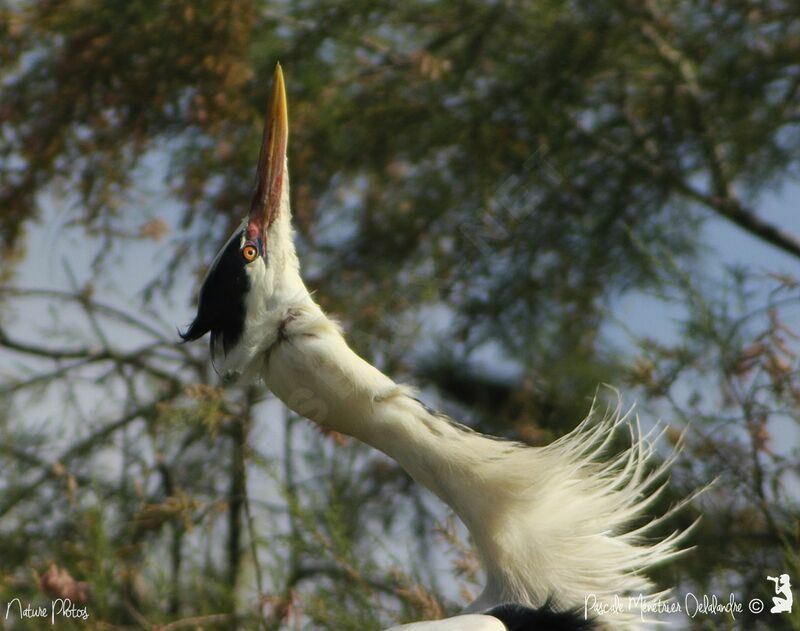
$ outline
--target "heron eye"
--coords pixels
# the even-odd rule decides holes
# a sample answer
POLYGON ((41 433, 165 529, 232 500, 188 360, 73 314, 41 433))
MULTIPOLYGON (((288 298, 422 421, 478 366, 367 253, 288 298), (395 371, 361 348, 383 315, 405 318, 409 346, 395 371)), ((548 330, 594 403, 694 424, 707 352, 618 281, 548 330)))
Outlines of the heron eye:
POLYGON ((243 258, 248 262, 251 262, 255 260, 258 254, 257 248, 253 245, 247 244, 241 250, 243 258))

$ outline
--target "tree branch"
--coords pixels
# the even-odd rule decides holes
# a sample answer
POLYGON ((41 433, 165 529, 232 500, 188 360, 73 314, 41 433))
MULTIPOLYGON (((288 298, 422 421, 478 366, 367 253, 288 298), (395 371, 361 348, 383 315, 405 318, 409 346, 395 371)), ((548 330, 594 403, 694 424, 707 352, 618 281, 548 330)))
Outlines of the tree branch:
MULTIPOLYGON (((68 448, 60 455, 54 458, 54 462, 59 462, 65 466, 69 461, 90 451, 92 447, 100 443, 116 432, 139 418, 145 418, 156 413, 160 403, 170 400, 179 390, 171 388, 168 393, 148 405, 137 409, 100 428, 82 440, 80 440, 68 448)), ((0 507, 0 518, 8 513, 13 507, 32 493, 43 483, 56 475, 52 467, 48 467, 35 480, 24 486, 13 489, 8 498, 0 507)))
POLYGON ((726 196, 719 196, 705 193, 686 183, 680 175, 651 160, 635 154, 623 147, 616 146, 606 139, 597 136, 576 122, 575 128, 582 136, 623 162, 641 169, 653 177, 665 181, 674 186, 678 193, 702 205, 727 219, 757 238, 770 244, 795 257, 800 258, 800 236, 788 232, 758 216, 756 212, 743 206, 739 200, 731 193, 726 196))
POLYGON ((642 34, 654 47, 661 59, 676 72, 686 89, 697 133, 702 144, 709 170, 713 195, 702 194, 679 178, 674 178, 682 192, 751 234, 793 256, 800 258, 800 237, 783 230, 759 217, 755 212, 744 207, 736 196, 725 168, 722 149, 715 140, 715 132, 712 121, 707 117, 703 90, 695 64, 680 50, 671 45, 655 25, 664 21, 653 2, 645 2, 646 12, 651 21, 642 25, 642 34))
POLYGON ((685 187, 684 192, 717 213, 748 232, 752 235, 770 244, 795 257, 800 258, 800 237, 782 229, 764 220, 753 211, 744 207, 735 196, 731 195, 725 197, 709 196, 694 190, 689 187, 685 187))

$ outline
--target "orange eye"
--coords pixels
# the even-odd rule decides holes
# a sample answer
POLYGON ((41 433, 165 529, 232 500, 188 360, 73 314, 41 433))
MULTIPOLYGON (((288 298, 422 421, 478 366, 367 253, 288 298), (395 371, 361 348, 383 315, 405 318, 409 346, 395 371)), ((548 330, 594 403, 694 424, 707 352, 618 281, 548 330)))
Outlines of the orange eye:
POLYGON ((256 247, 252 245, 248 244, 243 247, 241 251, 243 257, 247 262, 251 262, 255 260, 258 254, 256 247))

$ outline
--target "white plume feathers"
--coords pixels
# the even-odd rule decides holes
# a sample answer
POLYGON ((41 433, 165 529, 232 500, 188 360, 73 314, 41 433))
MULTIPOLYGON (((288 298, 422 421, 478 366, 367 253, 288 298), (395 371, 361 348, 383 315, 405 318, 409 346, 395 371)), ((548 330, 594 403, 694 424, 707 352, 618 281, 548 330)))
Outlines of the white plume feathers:
MULTIPOLYGON (((339 330, 307 296, 302 304, 295 304, 282 326, 283 341, 277 341, 265 355, 262 371, 266 383, 289 407, 319 423, 355 437, 393 457, 414 478, 436 494, 453 509, 469 529, 487 573, 487 586, 467 612, 482 612, 495 605, 509 602, 538 607, 549 601, 558 609, 583 608, 587 597, 600 604, 612 604, 614 596, 643 595, 643 605, 659 597, 644 570, 678 555, 688 531, 650 542, 647 537, 668 515, 655 516, 652 509, 679 448, 657 466, 654 446, 664 432, 644 435, 633 412, 623 413, 621 405, 601 416, 595 404, 586 419, 568 434, 546 446, 536 447, 483 435, 434 412, 417 400, 413 389, 398 385, 353 352, 346 343, 339 330), (621 453, 609 457, 609 449, 619 429, 627 427, 631 442, 621 453), (645 521, 633 530, 632 523, 645 521)), ((627 621, 615 615, 613 625, 634 624, 639 615, 634 610, 627 621)))

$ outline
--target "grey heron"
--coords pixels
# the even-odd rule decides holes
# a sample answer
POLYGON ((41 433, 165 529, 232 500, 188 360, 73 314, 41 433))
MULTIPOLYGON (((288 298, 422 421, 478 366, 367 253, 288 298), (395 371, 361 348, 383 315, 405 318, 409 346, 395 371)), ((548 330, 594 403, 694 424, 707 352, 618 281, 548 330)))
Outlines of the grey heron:
MULTIPOLYGON (((419 630, 542 629, 579 628, 585 621, 586 598, 609 607, 616 595, 641 594, 644 602, 658 597, 644 570, 679 554, 685 531, 648 541, 645 537, 665 517, 648 515, 670 460, 651 468, 647 464, 654 451, 653 443, 620 408, 602 417, 593 411, 571 433, 541 448, 483 435, 421 404, 412 388, 398 384, 355 353, 346 342, 339 325, 318 306, 302 280, 291 225, 288 166, 288 116, 284 80, 278 64, 268 109, 249 214, 215 257, 201 287, 197 316, 182 336, 185 341, 197 339, 210 332, 211 354, 218 369, 260 380, 291 409, 321 425, 353 437, 385 453, 453 509, 469 530, 486 574, 486 585, 477 599, 466 608, 463 617, 406 627, 419 630), (603 453, 619 426, 631 429, 631 444, 622 453, 604 461, 603 453), (632 529, 631 522, 639 520, 646 524, 632 529)), ((613 619, 614 626, 637 626, 639 614, 613 619)))

